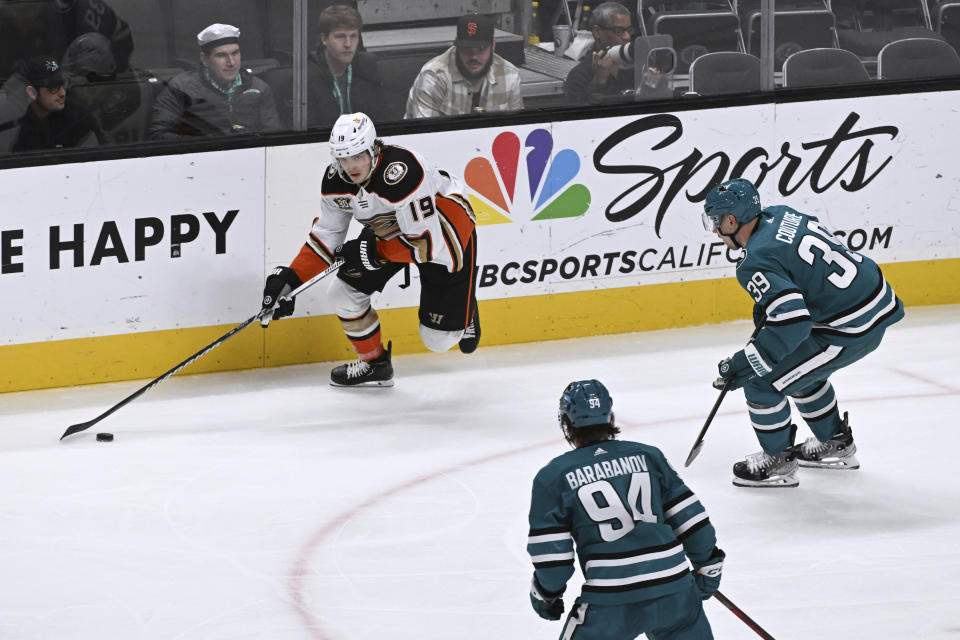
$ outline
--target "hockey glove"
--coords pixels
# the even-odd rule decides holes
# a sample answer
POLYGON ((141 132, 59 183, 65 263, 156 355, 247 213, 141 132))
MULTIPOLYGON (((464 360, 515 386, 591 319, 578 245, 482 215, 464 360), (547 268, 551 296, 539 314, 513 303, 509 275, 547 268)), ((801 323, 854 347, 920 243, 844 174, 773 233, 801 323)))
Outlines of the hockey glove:
POLYGON ((740 388, 750 379, 756 376, 755 372, 748 362, 744 351, 740 350, 732 356, 721 361, 718 365, 719 378, 712 383, 715 389, 722 390, 728 379, 730 380, 728 390, 734 390, 740 388))
POLYGON ((562 598, 563 590, 557 593, 551 593, 545 590, 539 583, 535 574, 531 582, 530 595, 531 603, 534 609, 539 616, 547 620, 560 620, 564 611, 564 603, 562 598))
POLYGON ((294 271, 288 267, 277 267, 266 279, 263 295, 262 304, 262 309, 269 309, 273 308, 272 313, 265 313, 261 320, 262 327, 266 327, 272 319, 279 319, 293 314, 295 305, 295 298, 282 298, 303 283, 294 271))
POLYGON ((337 247, 334 253, 335 257, 343 259, 344 263, 340 270, 353 277, 359 277, 364 274, 374 272, 380 269, 383 263, 376 250, 376 236, 371 232, 365 230, 356 238, 348 241, 337 247))
POLYGON ((702 599, 705 600, 713 596, 719 587, 721 578, 723 562, 726 554, 720 549, 715 547, 705 565, 698 568, 694 576, 695 585, 702 599))

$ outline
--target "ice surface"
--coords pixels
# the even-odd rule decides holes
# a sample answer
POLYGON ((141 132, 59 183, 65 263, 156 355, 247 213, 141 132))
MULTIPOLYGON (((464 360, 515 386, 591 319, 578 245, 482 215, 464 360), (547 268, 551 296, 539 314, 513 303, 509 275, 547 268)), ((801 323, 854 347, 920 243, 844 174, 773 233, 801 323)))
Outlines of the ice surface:
MULTIPOLYGON (((960 633, 960 484, 955 473, 960 442, 960 306, 911 308, 877 352, 833 378, 842 409, 849 411, 862 465, 858 472, 801 470, 799 489, 755 490, 732 487, 730 465, 757 448, 740 392, 730 393, 708 433, 704 450, 688 470, 681 466, 717 394, 710 386, 717 362, 743 344, 752 327, 747 323, 481 349, 474 354, 396 355, 397 387, 390 389, 340 389, 327 386, 329 364, 172 378, 91 429, 61 442, 57 439, 68 425, 90 419, 138 388, 144 381, 0 395, 0 639, 307 640, 557 638, 561 625, 540 620, 529 607, 527 592, 531 569, 525 550, 530 483, 538 468, 566 449, 556 423, 556 399, 570 380, 597 377, 610 388, 623 437, 659 445, 706 505, 727 557, 721 590, 777 638, 891 638, 956 639, 960 633), (113 443, 95 442, 98 430, 116 434, 113 443)), ((757 638, 753 632, 713 599, 705 605, 717 639, 757 638)), ((579 586, 578 574, 567 591, 568 605, 579 586)), ((171 365, 187 354, 170 354, 171 365)))

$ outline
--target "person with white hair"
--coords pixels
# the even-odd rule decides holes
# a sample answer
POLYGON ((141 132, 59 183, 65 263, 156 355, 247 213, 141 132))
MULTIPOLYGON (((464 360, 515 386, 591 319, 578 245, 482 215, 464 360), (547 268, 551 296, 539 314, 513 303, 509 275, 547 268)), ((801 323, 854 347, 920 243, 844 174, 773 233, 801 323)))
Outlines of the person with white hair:
POLYGON ((445 352, 456 344, 462 353, 473 353, 480 340, 479 310, 476 298, 477 248, 475 217, 460 179, 412 150, 388 144, 377 138, 374 122, 364 113, 342 114, 333 125, 330 140, 331 162, 322 177, 321 209, 300 252, 289 266, 278 266, 266 280, 262 303, 275 320, 293 314, 295 299, 284 296, 340 259, 342 263, 329 290, 330 300, 359 359, 331 370, 332 386, 394 386, 390 343, 383 345, 379 317, 371 302, 371 295, 382 290, 390 279, 409 265, 417 267, 420 281, 419 331, 423 344, 432 351, 445 352), (352 219, 364 225, 359 236, 345 242, 352 219))

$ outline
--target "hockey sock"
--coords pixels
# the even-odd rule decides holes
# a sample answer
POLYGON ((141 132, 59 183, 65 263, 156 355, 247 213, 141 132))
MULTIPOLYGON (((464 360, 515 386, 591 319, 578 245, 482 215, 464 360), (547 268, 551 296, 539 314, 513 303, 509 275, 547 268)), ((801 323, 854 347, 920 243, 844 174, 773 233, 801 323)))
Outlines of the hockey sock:
POLYGON ((764 406, 748 401, 748 411, 752 425, 763 450, 772 454, 782 451, 793 444, 791 426, 792 428, 790 407, 785 397, 780 402, 772 406, 764 406))
POLYGON ((817 440, 825 442, 838 433, 841 427, 841 419, 834 390, 831 383, 827 380, 809 392, 793 396, 797 410, 807 423, 817 440))
POLYGON ((381 338, 380 326, 378 314, 372 307, 368 307, 366 311, 360 316, 353 318, 338 317, 346 335, 352 344, 359 358, 364 361, 370 361, 381 355, 384 351, 381 338))

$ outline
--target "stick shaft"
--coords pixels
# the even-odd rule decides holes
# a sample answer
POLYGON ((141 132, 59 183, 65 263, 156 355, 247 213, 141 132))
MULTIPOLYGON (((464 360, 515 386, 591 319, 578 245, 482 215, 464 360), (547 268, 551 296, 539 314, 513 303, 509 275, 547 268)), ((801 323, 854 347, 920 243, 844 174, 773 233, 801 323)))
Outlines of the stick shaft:
MULTIPOLYGON (((219 338, 137 390, 90 421, 73 425, 67 428, 60 440, 70 435, 87 429, 99 422, 189 365, 244 329, 255 321, 261 319, 268 313, 272 313, 272 309, 264 309, 235 327, 219 338)), ((293 298, 324 278, 333 273, 342 265, 342 260, 337 260, 328 268, 301 285, 286 297, 293 298)))
MULTIPOLYGON (((728 391, 733 378, 726 378, 724 385, 693 445, 683 466, 688 467, 699 454, 703 446, 703 441, 706 432, 713 420, 720 406, 728 391)), ((762 323, 756 326, 750 338, 750 341, 754 340, 757 336, 763 325, 762 323)))
POLYGON ((719 601, 756 633, 765 640, 775 640, 774 637, 767 632, 758 624, 753 620, 736 605, 720 592, 716 591, 713 596, 719 601))

